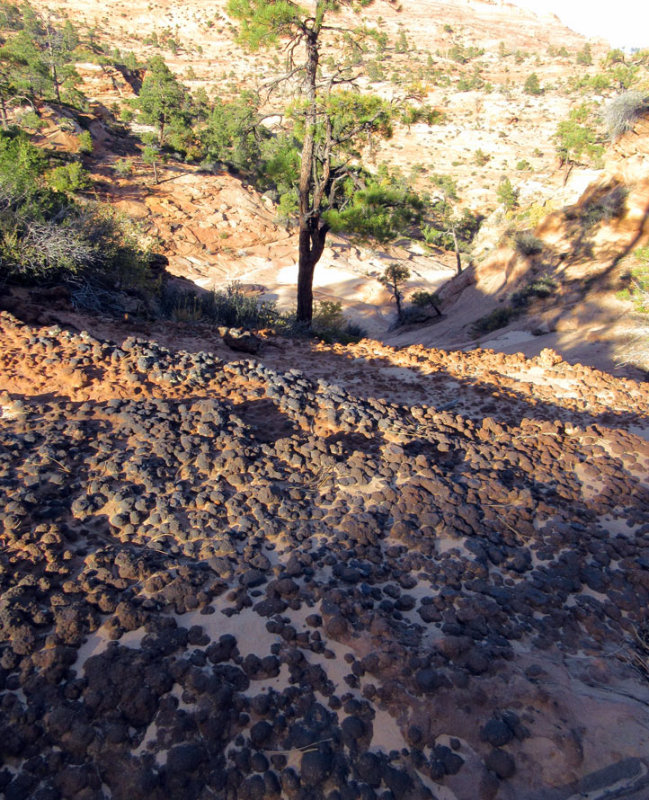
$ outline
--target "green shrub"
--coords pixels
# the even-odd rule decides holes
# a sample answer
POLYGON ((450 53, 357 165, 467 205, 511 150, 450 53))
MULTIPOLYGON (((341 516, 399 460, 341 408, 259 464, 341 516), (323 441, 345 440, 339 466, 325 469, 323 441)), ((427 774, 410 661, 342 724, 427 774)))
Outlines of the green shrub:
POLYGON ((644 246, 636 249, 632 254, 635 264, 631 267, 629 275, 629 286, 621 292, 617 293, 619 298, 633 302, 636 312, 644 314, 649 314, 649 246, 644 246))
POLYGON ((529 283, 509 296, 509 301, 512 308, 521 310, 525 308, 534 297, 545 298, 552 294, 556 288, 556 282, 552 277, 545 275, 538 279, 529 283))
POLYGON ((543 94, 543 90, 540 84, 539 79, 537 74, 533 72, 527 78, 524 84, 524 93, 534 96, 538 96, 543 94))
POLYGON ((134 72, 141 68, 143 66, 138 60, 135 54, 131 50, 124 55, 123 60, 123 64, 129 71, 134 72))
POLYGON ((78 146, 79 152, 83 154, 88 155, 92 154, 93 150, 93 142, 92 137, 89 131, 85 130, 79 134, 78 139, 78 146))
POLYGON ((43 278, 79 282, 97 287, 151 289, 149 282, 150 250, 135 227, 108 207, 93 203, 80 203, 75 197, 75 192, 86 186, 87 176, 78 162, 50 169, 45 152, 34 146, 24 132, 0 130, 0 268, 4 278, 27 283, 39 283, 43 278))
POLYGON ((408 126, 420 122, 424 122, 430 126, 441 123, 444 118, 444 113, 425 104, 419 106, 408 106, 401 114, 401 122, 408 126))
POLYGON ((406 185, 393 176, 383 180, 376 178, 369 178, 364 189, 357 190, 353 185, 349 185, 350 203, 341 210, 331 209, 326 212, 326 221, 334 232, 345 231, 361 238, 373 238, 380 242, 392 240, 411 223, 415 224, 420 220, 424 204, 422 199, 406 185))
POLYGON ((586 42, 583 47, 582 50, 578 52, 576 59, 576 63, 581 65, 588 66, 592 65, 593 63, 591 48, 590 43, 586 42))
POLYGON ((594 117, 594 110, 587 104, 582 104, 569 112, 568 119, 560 121, 554 135, 557 153, 566 171, 566 178, 573 165, 584 164, 589 164, 598 169, 602 167, 602 157, 604 148, 600 142, 600 137, 598 133, 588 122, 594 117))
POLYGON ((409 45, 405 31, 401 29, 395 45, 395 53, 406 54, 409 50, 409 45))
POLYGON ((30 110, 20 115, 19 122, 21 127, 28 130, 37 131, 42 129, 47 125, 46 121, 41 118, 35 111, 30 110))
POLYGON ((368 77, 371 82, 378 82, 386 80, 385 72, 381 63, 377 61, 370 61, 367 65, 367 73, 368 77))
POLYGON ((472 328, 473 335, 477 336, 489 333, 506 326, 511 321, 521 315, 534 297, 544 298, 555 292, 556 282, 552 277, 545 275, 509 295, 508 304, 499 307, 475 322, 472 328))
POLYGON ((0 210, 15 210, 19 207, 30 206, 31 202, 51 208, 53 203, 53 196, 46 199, 41 189, 43 175, 49 165, 43 151, 32 144, 28 136, 17 128, 11 128, 5 131, 0 131, 0 210))
POLYGON ((314 336, 328 343, 338 342, 343 343, 350 343, 363 337, 367 333, 359 326, 348 322, 343 315, 341 302, 324 300, 315 303, 311 329, 314 336))
POLYGON ((531 256, 536 255, 542 252, 545 246, 542 240, 536 237, 529 231, 522 231, 515 234, 514 241, 516 252, 523 256, 531 256))
POLYGON ((378 279, 391 293, 396 304, 397 310, 397 315, 400 322, 402 321, 402 312, 403 288, 405 284, 410 277, 410 271, 408 267, 396 263, 392 263, 385 269, 383 274, 378 279))
POLYGON ((24 17, 19 6, 9 2, 6 0, 0 0, 0 29, 7 29, 15 31, 21 30, 24 25, 24 17))
POLYGON ((261 328, 271 326, 275 324, 279 315, 275 303, 268 301, 260 301, 254 296, 245 293, 237 283, 232 283, 223 291, 214 291, 211 300, 211 316, 221 324, 231 327, 261 328))
POLYGON ((472 327, 472 333, 477 336, 492 332, 507 325, 516 314, 515 310, 509 306, 503 306, 495 309, 488 314, 476 320, 472 327))
POLYGON ((491 88, 487 89, 488 84, 484 80, 481 75, 477 65, 469 76, 464 76, 459 79, 456 86, 458 92, 478 91, 480 90, 489 91, 493 90, 491 88))
POLYGON ((479 48, 473 45, 466 47, 460 43, 455 43, 449 50, 448 55, 450 59, 459 63, 464 64, 475 58, 482 56, 485 52, 483 48, 479 48))
POLYGON ((546 297, 553 293, 557 287, 557 283, 555 279, 548 275, 545 275, 528 285, 529 287, 531 296, 546 297))
POLYGON ((281 195, 276 208, 276 217, 277 221, 285 224, 289 222, 297 215, 298 209, 298 203, 297 192, 293 190, 281 195))
POLYGON ((116 160, 113 167, 119 176, 124 177, 128 177, 133 173, 134 169, 132 159, 122 158, 116 160))
POLYGON ((105 206, 91 204, 83 208, 72 207, 52 218, 26 218, 18 213, 4 217, 0 231, 0 262, 8 276, 29 283, 38 282, 44 277, 68 280, 75 278, 105 288, 120 289, 151 289, 149 278, 149 248, 140 244, 139 235, 129 222, 105 206))
POLYGON ((504 206, 507 211, 510 211, 518 205, 518 190, 514 188, 510 180, 507 176, 502 176, 496 191, 499 202, 504 206))
POLYGON ((67 194, 73 194, 89 188, 91 184, 88 174, 79 162, 74 162, 57 167, 47 173, 46 178, 48 185, 56 191, 67 194))
POLYGON ((441 299, 438 293, 425 290, 418 290, 412 294, 410 301, 420 309, 433 308, 438 315, 441 315, 441 299))

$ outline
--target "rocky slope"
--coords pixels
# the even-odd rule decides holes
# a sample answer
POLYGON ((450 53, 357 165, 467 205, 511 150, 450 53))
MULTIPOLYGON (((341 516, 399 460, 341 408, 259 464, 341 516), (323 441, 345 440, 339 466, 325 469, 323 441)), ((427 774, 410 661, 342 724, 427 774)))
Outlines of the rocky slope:
MULTIPOLYGON (((557 197, 572 204, 537 227, 542 253, 499 252, 446 288, 446 318, 428 330, 402 331, 390 346, 367 339, 346 348, 262 335, 262 350, 252 358, 225 345, 231 338, 197 325, 134 323, 80 316, 49 295, 5 297, 0 327, 0 794, 10 800, 154 800, 168 798, 344 800, 496 800, 645 799, 649 791, 649 385, 567 361, 615 364, 624 354, 611 346, 626 309, 608 306, 620 279, 618 257, 646 239, 647 195, 644 137, 623 141, 616 165, 584 195, 576 184, 557 197), (498 329, 480 341, 499 350, 528 350, 531 354, 430 349, 420 343, 475 349, 469 325, 551 270, 557 296, 531 304, 526 322, 498 329), (624 183, 623 207, 583 236, 581 220, 616 197, 624 183), (599 355, 582 343, 591 334, 599 355)), ((170 162, 154 185, 131 140, 114 131, 102 106, 133 95, 121 73, 88 65, 83 78, 96 88, 92 133, 97 194, 146 224, 164 243, 171 271, 207 288, 236 279, 287 304, 295 276, 295 239, 276 222, 272 205, 230 176, 170 162), (134 175, 120 177, 114 163, 132 157, 134 175)), ((114 6, 110 18, 96 0, 66 6, 142 56, 155 52, 142 41, 152 14, 181 40, 175 69, 196 65, 197 83, 212 79, 225 60, 244 77, 260 67, 243 63, 225 22, 205 3, 114 6)), ((578 48, 582 41, 552 21, 542 24, 504 4, 415 2, 410 16, 386 9, 384 24, 397 37, 400 23, 420 50, 448 47, 446 24, 463 47, 490 35, 540 56, 550 44, 578 48)), ((373 252, 333 238, 317 274, 319 298, 343 298, 375 332, 385 333, 391 309, 375 278, 391 258, 408 262, 422 287, 448 276, 444 263, 407 251, 373 252)), ((445 124, 439 142, 421 127, 388 156, 411 166, 412 147, 432 160, 452 142, 468 152, 458 170, 465 190, 474 183, 471 152, 484 140, 459 137, 469 124, 478 132, 485 106, 466 107, 463 94, 445 124)), ((566 99, 530 100, 514 96, 540 124, 507 138, 487 129, 495 156, 475 194, 487 200, 505 159, 548 136, 566 99)), ((534 157, 546 189, 561 183, 548 152, 534 157)), ((42 131, 51 145, 74 150, 75 135, 55 127, 42 131)), ((503 121, 504 98, 494 97, 486 118, 503 121)), ((492 58, 493 77, 506 66, 492 58)))
POLYGON ((65 327, 29 327, 5 312, 0 317, 1 456, 0 675, 2 718, 0 789, 6 798, 324 798, 558 800, 577 796, 643 798, 649 789, 649 618, 649 455, 649 387, 565 362, 550 350, 531 360, 484 351, 457 354, 411 346, 397 351, 367 340, 347 349, 267 338, 258 358, 240 358, 212 331, 168 326, 131 332, 110 322, 60 315, 65 327))
POLYGON ((609 148, 605 168, 598 179, 589 185, 576 202, 546 216, 521 244, 514 243, 493 250, 488 257, 443 287, 446 318, 427 328, 419 326, 392 334, 387 340, 398 346, 416 342, 443 347, 491 347, 503 352, 536 355, 546 348, 556 349, 567 360, 597 365, 611 372, 626 374, 635 367, 640 378, 649 370, 649 353, 646 345, 649 328, 645 315, 632 312, 631 304, 616 295, 629 282, 629 257, 636 248, 649 243, 649 120, 645 117, 609 148), (547 281, 548 295, 519 308, 511 303, 540 281, 547 281), (476 335, 476 321, 499 312, 504 315, 501 325, 476 335))
MULTIPOLYGON (((377 146, 366 158, 416 173, 419 187, 429 190, 431 173, 450 174, 458 183, 463 204, 487 216, 481 247, 474 254, 479 267, 446 288, 446 320, 427 329, 389 332, 396 319, 389 293, 375 280, 393 260, 409 266, 412 277, 407 290, 440 288, 453 274, 453 255, 406 244, 400 249, 371 249, 331 236, 315 278, 315 300, 340 300, 347 315, 373 336, 397 345, 419 342, 446 347, 474 347, 476 343, 500 350, 535 355, 549 346, 571 360, 637 376, 634 366, 646 370, 646 326, 629 314, 631 306, 616 299, 614 293, 624 285, 625 265, 608 268, 638 232, 642 241, 647 186, 635 175, 624 220, 600 236, 592 256, 585 257, 579 232, 565 220, 592 200, 593 185, 603 187, 627 171, 619 157, 614 171, 574 168, 565 187, 552 138, 558 123, 578 103, 603 104, 612 91, 577 91, 570 82, 597 73, 607 48, 604 42, 591 42, 593 65, 576 64, 576 55, 586 41, 551 17, 539 17, 505 3, 417 0, 404 9, 377 1, 362 12, 387 38, 384 53, 367 54, 360 81, 363 87, 395 99, 415 96, 444 114, 437 124, 397 125, 393 139, 377 146), (524 218, 504 219, 495 194, 501 176, 508 175, 519 192, 522 209, 530 205, 549 220, 534 232, 548 245, 542 256, 522 257, 510 248, 499 249, 505 228, 530 225, 524 218), (509 304, 509 296, 542 276, 557 282, 550 299, 536 304, 508 325, 475 339, 473 328, 476 320, 509 304), (539 76, 543 94, 526 94, 523 84, 532 71, 539 76), (383 74, 370 76, 373 59, 383 74), (474 88, 460 87, 477 76, 474 88)), ((141 162, 137 141, 111 132, 108 109, 134 98, 134 88, 118 69, 87 63, 79 68, 96 119, 90 125, 96 152, 85 164, 94 172, 96 194, 135 218, 162 244, 172 272, 210 290, 236 280, 286 309, 294 306, 297 269, 297 238, 277 222, 274 204, 228 173, 213 173, 174 161, 160 169, 160 183, 154 184, 151 168, 141 162), (127 155, 134 170, 129 176, 119 175, 116 166, 127 155)), ((143 60, 160 53, 191 90, 206 89, 209 96, 228 97, 280 70, 281 52, 246 53, 234 42, 234 29, 221 4, 163 2, 115 5, 110 16, 96 0, 36 3, 61 18, 67 15, 83 26, 97 26, 103 39, 143 60)), ((48 143, 74 149, 74 136, 47 131, 48 143)), ((343 11, 340 26, 355 26, 359 18, 343 11)), ((287 98, 278 94, 269 101, 269 112, 282 106, 287 98)), ((324 60, 345 51, 342 39, 338 49, 324 54, 324 60)))

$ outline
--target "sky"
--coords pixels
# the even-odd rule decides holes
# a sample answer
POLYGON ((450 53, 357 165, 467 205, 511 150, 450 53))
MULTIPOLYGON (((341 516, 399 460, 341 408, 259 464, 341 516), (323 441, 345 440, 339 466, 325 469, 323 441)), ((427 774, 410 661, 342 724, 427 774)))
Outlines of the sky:
POLYGON ((604 38, 614 47, 630 47, 649 48, 649 3, 645 0, 579 0, 510 0, 515 4, 540 13, 549 11, 555 14, 570 28, 586 36, 604 38))

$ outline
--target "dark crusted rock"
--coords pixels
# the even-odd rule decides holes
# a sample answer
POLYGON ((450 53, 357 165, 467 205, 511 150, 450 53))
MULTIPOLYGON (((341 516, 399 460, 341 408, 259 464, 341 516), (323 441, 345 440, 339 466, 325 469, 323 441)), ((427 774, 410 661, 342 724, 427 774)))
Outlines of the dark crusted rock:
POLYGON ((269 722, 262 720, 253 725, 250 731, 250 740, 254 747, 259 748, 263 746, 268 741, 272 734, 273 728, 269 722))
POLYGON ((300 772, 302 784, 306 787, 315 787, 322 783, 328 776, 331 771, 332 765, 332 756, 330 752, 326 750, 321 749, 307 752, 302 755, 300 772))
POLYGON ((371 752, 364 752, 358 758, 355 763, 356 770, 360 779, 369 785, 375 788, 380 785, 382 778, 382 768, 381 757, 371 752))
POLYGON ((489 754, 485 760, 485 765, 501 779, 506 779, 512 777, 516 770, 514 758, 506 751, 499 748, 494 748, 489 754))
POLYGON ((448 686, 449 682, 447 678, 436 670, 431 668, 425 668, 418 671, 415 675, 415 682, 418 689, 423 692, 431 693, 444 686, 448 686))
POLYGON ((225 634, 220 637, 218 642, 213 642, 206 650, 206 654, 209 660, 215 664, 224 662, 230 660, 236 644, 236 638, 230 634, 225 634))
POLYGON ((242 352, 254 355, 259 352, 261 344, 261 339, 251 332, 233 328, 225 330, 222 334, 223 341, 229 348, 235 351, 242 352))
POLYGON ((365 722, 359 717, 355 715, 350 715, 344 719, 341 725, 341 729, 344 743, 350 747, 359 745, 359 741, 365 736, 367 728, 365 722))
POLYGON ((480 735, 482 739, 495 747, 499 747, 508 743, 515 737, 511 727, 501 719, 493 718, 488 721, 480 731, 480 735))
POLYGON ((409 774, 403 770, 398 769, 385 762, 382 766, 382 778, 386 785, 392 792, 396 798, 405 798, 411 791, 414 787, 413 781, 409 774))
POLYGON ((340 614, 335 614, 335 615, 326 620, 324 628, 327 635, 335 639, 342 637, 348 632, 348 624, 346 619, 340 614))
POLYGON ((265 800, 266 796, 266 787, 264 779, 261 775, 254 775, 245 779, 240 786, 237 795, 240 800, 265 800))
POLYGON ((417 612, 423 621, 427 623, 439 622, 442 618, 440 611, 432 604, 425 605, 421 605, 417 610, 417 612))
POLYGON ((300 779, 292 768, 285 768, 282 772, 280 780, 283 793, 288 797, 291 798, 295 797, 300 787, 300 779))
POLYGON ((267 577, 263 571, 256 569, 249 569, 240 576, 240 583, 247 588, 253 588, 261 585, 267 581, 267 577))
POLYGON ((433 750, 434 758, 442 763, 446 774, 453 775, 459 772, 464 763, 464 759, 456 753, 453 752, 450 748, 443 745, 436 745, 433 750))

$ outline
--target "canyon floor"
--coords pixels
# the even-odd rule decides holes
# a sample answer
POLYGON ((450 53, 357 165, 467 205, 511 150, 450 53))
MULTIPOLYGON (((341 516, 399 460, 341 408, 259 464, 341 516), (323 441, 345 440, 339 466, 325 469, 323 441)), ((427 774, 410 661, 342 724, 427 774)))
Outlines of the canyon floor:
POLYGON ((183 325, 125 325, 68 314, 55 325, 26 324, 5 311, 0 315, 0 518, 1 524, 0 793, 8 800, 58 798, 224 798, 510 800, 643 799, 649 794, 649 385, 566 362, 550 349, 532 359, 490 351, 444 352, 419 345, 397 349, 368 340, 344 348, 264 335, 258 355, 232 351, 214 329, 183 325))

